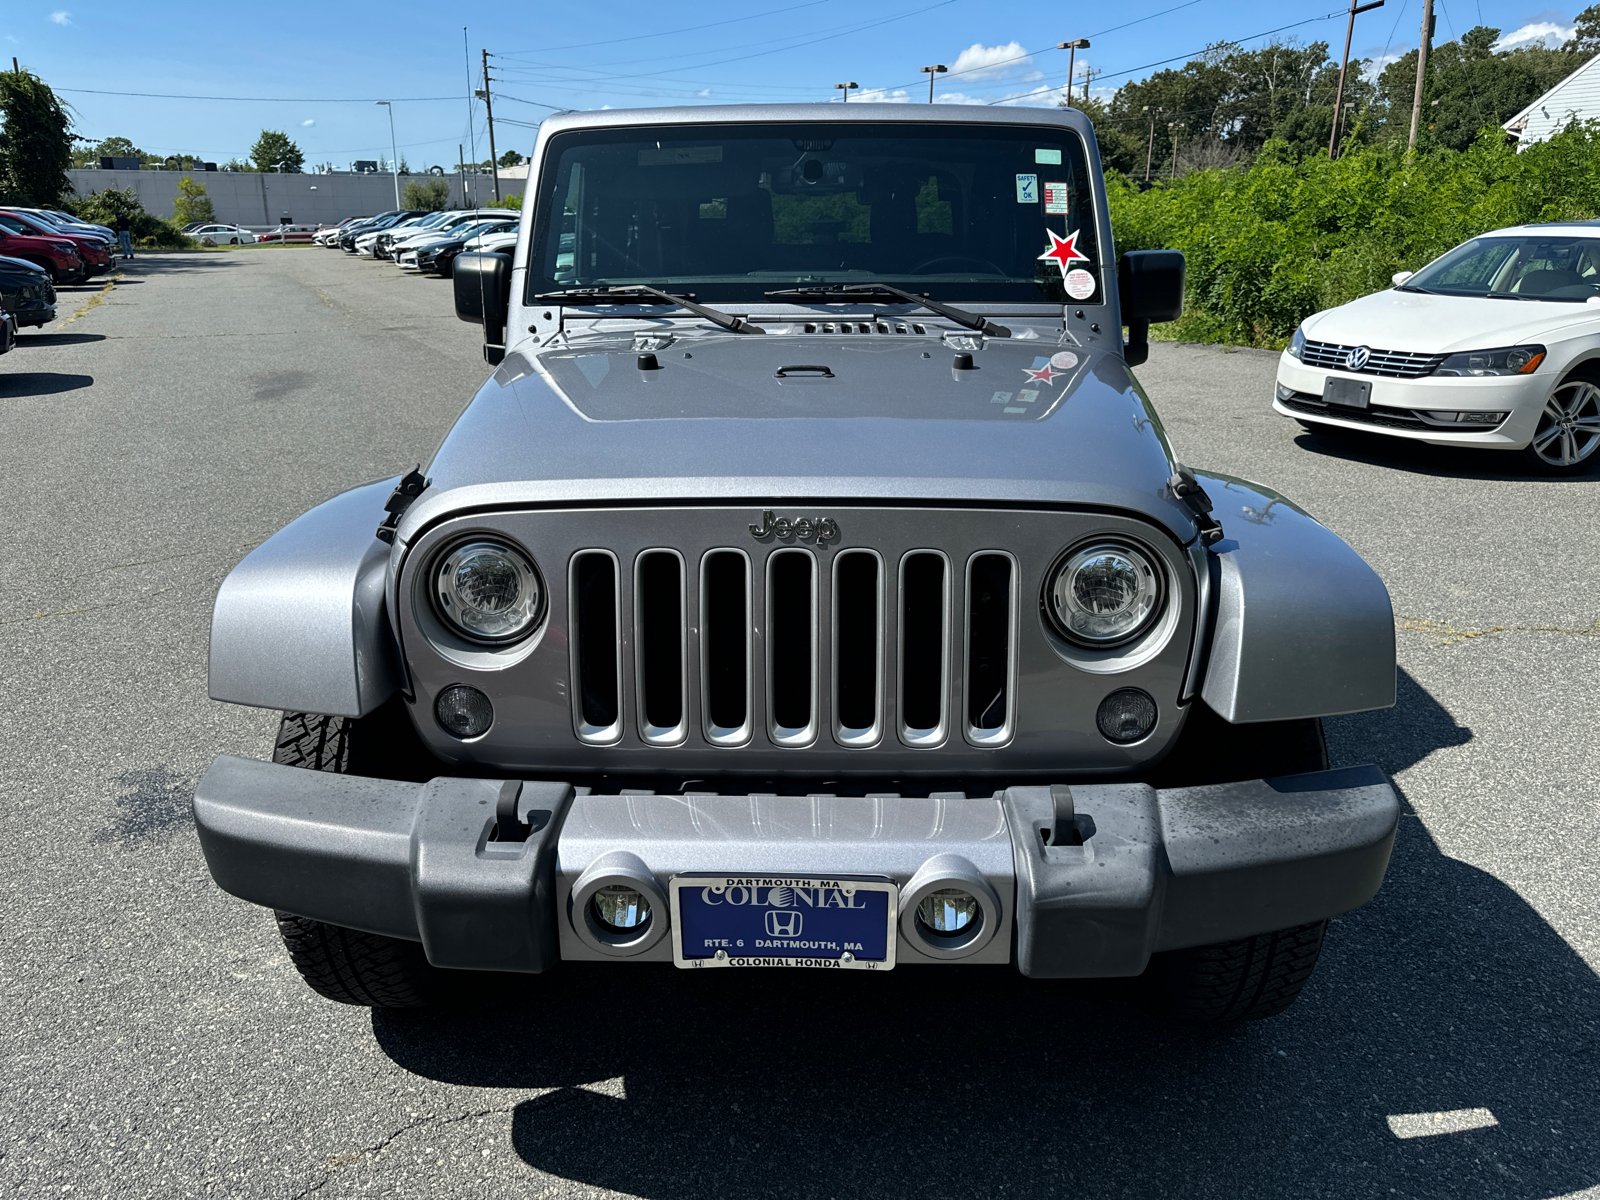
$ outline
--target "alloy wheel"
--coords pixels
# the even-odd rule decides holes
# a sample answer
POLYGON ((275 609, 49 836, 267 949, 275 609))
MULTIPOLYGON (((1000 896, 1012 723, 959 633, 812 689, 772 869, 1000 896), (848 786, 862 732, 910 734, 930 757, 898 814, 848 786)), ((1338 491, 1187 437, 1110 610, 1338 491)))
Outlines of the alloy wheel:
POLYGON ((1600 385, 1580 379, 1564 383, 1553 392, 1542 412, 1530 447, 1542 461, 1556 467, 1571 467, 1589 458, 1600 445, 1600 385))

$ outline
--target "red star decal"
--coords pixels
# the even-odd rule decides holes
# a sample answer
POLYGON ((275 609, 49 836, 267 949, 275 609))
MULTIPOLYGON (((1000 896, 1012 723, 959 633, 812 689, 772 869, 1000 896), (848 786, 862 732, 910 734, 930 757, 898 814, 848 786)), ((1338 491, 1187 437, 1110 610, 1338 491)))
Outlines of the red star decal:
POLYGON ((1046 230, 1052 244, 1047 251, 1037 257, 1041 260, 1055 261, 1063 277, 1072 263, 1078 261, 1088 262, 1090 258, 1077 249, 1076 243, 1079 235, 1078 231, 1074 231, 1065 238, 1061 238, 1052 230, 1046 230))
POLYGON ((1036 370, 1028 368, 1023 368, 1028 377, 1029 382, 1039 381, 1048 384, 1053 383, 1053 378, 1057 374, 1048 363, 1044 367, 1036 370))

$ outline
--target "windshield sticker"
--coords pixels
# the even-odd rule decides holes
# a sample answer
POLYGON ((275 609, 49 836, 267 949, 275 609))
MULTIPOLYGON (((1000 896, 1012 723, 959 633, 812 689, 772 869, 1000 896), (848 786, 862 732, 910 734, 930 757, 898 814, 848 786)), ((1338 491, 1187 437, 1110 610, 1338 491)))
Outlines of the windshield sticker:
POLYGON ((1020 414, 1028 412, 1029 410, 1023 407, 1009 406, 1003 409, 1003 413, 1009 413, 1020 414))
POLYGON ((1016 174, 1017 203, 1021 204, 1032 204, 1038 202, 1038 174, 1016 174))
POLYGON ((1037 389, 1024 390, 1019 391, 1016 398, 1018 403, 1030 404, 1035 402, 1039 393, 1037 389))
POLYGON ((642 149, 638 152, 638 166, 719 163, 723 161, 723 149, 720 145, 709 147, 681 147, 642 149))
POLYGON ((1045 213, 1053 215, 1064 215, 1068 213, 1068 184, 1064 182, 1052 182, 1046 181, 1044 185, 1044 197, 1045 213))
POLYGON ((1062 151, 1058 149, 1051 149, 1035 148, 1035 163, 1045 165, 1060 165, 1062 161, 1062 151))
POLYGON ((1022 368, 1028 376, 1027 382, 1041 382, 1048 385, 1052 383, 1056 375, 1060 373, 1052 368, 1050 358, 1043 356, 1034 358, 1032 368, 1022 368))
POLYGON ((1071 263, 1077 261, 1088 262, 1090 258, 1077 249, 1078 231, 1073 231, 1064 239, 1051 230, 1046 230, 1052 244, 1045 252, 1038 256, 1039 260, 1054 261, 1064 277, 1071 263))
POLYGON ((1065 290, 1073 300, 1085 300, 1092 296, 1095 290, 1096 284, 1094 277, 1090 272, 1082 269, 1075 269, 1068 272, 1065 277, 1065 290))
POLYGON ((1049 362, 1052 367, 1062 371, 1068 371, 1077 366, 1079 360, 1077 355, 1070 351, 1060 351, 1050 357, 1049 362))
POLYGON ((992 396, 991 401, 992 404, 1007 404, 1012 401, 1014 393, 1009 391, 995 391, 992 396))

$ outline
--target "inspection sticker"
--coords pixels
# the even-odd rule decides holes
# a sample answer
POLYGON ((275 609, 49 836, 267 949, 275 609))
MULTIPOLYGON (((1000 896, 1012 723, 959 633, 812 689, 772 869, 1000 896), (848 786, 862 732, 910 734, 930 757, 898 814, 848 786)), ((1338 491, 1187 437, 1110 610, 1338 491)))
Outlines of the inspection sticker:
POLYGON ((1060 165, 1062 161, 1062 153, 1060 149, 1035 148, 1035 162, 1044 165, 1060 165))
POLYGON ((1030 404, 1035 402, 1039 394, 1037 389, 1027 389, 1019 391, 1016 398, 1018 403, 1030 404))
POLYGON ((1065 289, 1070 297, 1075 300, 1087 300, 1094 292, 1096 284, 1094 277, 1090 272, 1080 269, 1075 269, 1068 272, 1065 277, 1065 289))
POLYGON ((1064 182, 1054 182, 1046 181, 1044 185, 1044 197, 1045 213, 1050 214, 1059 214, 1064 215, 1068 213, 1068 184, 1064 182))
POLYGON ((1017 202, 1021 204, 1032 204, 1038 202, 1038 176, 1034 174, 1016 174, 1017 202))
POLYGON ((1052 355, 1049 360, 1050 365, 1058 370, 1067 371, 1077 366, 1079 360, 1077 355, 1070 351, 1061 351, 1052 355))

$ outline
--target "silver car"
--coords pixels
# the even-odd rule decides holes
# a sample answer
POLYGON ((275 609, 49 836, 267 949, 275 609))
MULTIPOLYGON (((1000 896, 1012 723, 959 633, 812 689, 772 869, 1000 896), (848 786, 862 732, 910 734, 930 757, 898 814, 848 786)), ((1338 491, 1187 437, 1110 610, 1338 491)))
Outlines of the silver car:
POLYGON ((483 325, 492 373, 426 468, 336 495, 254 549, 220 587, 211 638, 210 696, 285 712, 272 762, 222 756, 197 785, 194 814, 212 876, 228 892, 274 910, 291 957, 315 991, 348 1004, 414 1006, 472 986, 473 972, 552 972, 569 961, 610 962, 622 970, 816 969, 865 971, 1005 963, 1034 978, 1142 976, 1152 998, 1197 1021, 1266 1017, 1288 1006, 1313 970, 1329 918, 1365 903, 1383 881, 1396 828, 1396 793, 1375 766, 1329 769, 1320 718, 1392 705, 1396 686, 1392 609, 1383 582, 1340 538, 1269 488, 1182 466, 1131 369, 1146 359, 1148 326, 1181 310, 1183 258, 1165 250, 1115 255, 1093 132, 1081 112, 932 106, 674 108, 556 115, 542 124, 516 250, 456 260, 457 315, 483 325))

